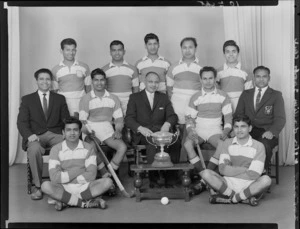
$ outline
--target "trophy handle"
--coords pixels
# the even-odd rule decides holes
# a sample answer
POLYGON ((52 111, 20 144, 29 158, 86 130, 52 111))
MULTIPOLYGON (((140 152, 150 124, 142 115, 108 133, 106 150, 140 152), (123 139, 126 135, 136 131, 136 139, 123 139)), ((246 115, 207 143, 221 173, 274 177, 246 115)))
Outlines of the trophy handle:
POLYGON ((175 143, 177 141, 180 134, 180 131, 178 126, 176 124, 176 132, 173 134, 172 139, 175 135, 176 139, 176 140, 171 143, 166 147, 168 147, 175 143))
MULTIPOLYGON (((147 136, 145 137, 147 142, 152 145, 156 147, 158 146, 154 144, 148 140, 148 137, 150 136, 147 136)), ((152 141, 152 140, 151 139, 151 141, 152 141)))

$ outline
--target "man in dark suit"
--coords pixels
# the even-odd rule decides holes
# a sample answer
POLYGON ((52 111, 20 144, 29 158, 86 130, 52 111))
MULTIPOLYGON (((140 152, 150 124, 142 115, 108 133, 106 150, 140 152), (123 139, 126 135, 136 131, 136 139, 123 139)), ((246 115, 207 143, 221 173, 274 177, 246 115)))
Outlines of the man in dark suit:
POLYGON ((43 199, 41 188, 43 161, 42 156, 45 152, 45 148, 51 147, 56 144, 63 141, 62 130, 64 119, 70 117, 65 98, 64 96, 51 92, 50 90, 52 78, 52 72, 48 69, 41 69, 35 72, 34 76, 37 82, 38 90, 31 94, 22 97, 22 101, 19 110, 17 122, 17 126, 20 133, 23 138, 22 148, 27 152, 32 173, 33 178, 33 182, 35 185, 35 189, 30 196, 34 200, 43 199))
POLYGON ((271 159, 272 155, 272 149, 278 144, 278 140, 279 134, 283 128, 286 121, 283 97, 282 96, 281 92, 275 90, 269 87, 268 84, 270 80, 270 72, 269 68, 262 66, 257 66, 253 71, 255 88, 243 91, 239 99, 237 107, 235 114, 246 114, 251 120, 253 127, 250 133, 253 138, 263 143, 265 147, 266 151, 265 169, 267 169, 271 159))
MULTIPOLYGON (((159 84, 159 76, 154 72, 148 72, 146 76, 145 84, 146 88, 140 92, 136 93, 130 95, 125 121, 126 126, 130 128, 133 132, 133 144, 142 144, 147 145, 146 153, 148 163, 152 163, 155 155, 158 150, 153 146, 148 144, 145 137, 150 135, 158 131, 163 131, 168 132, 173 129, 178 120, 178 118, 174 111, 171 103, 166 94, 157 91, 159 84)), ((178 163, 180 155, 180 140, 168 148, 172 163, 178 163)), ((157 180, 158 178, 157 173, 149 173, 150 187, 157 185, 157 180)), ((170 180, 170 173, 166 173, 166 180, 170 180)))

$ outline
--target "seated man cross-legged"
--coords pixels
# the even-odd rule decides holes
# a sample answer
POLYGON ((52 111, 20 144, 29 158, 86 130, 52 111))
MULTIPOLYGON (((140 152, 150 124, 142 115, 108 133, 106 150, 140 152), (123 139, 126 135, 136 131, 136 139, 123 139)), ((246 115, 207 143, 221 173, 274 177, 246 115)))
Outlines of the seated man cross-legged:
MULTIPOLYGON (((91 76, 92 80, 93 90, 87 94, 80 101, 80 105, 79 119, 84 123, 88 125, 93 132, 93 133, 100 141, 105 143, 109 147, 117 151, 110 162, 114 170, 118 170, 119 166, 123 159, 125 155, 127 149, 126 145, 122 140, 122 130, 124 125, 123 120, 123 115, 120 101, 117 96, 110 93, 105 89, 107 81, 106 76, 103 70, 97 68, 91 72, 91 76), (112 125, 113 120, 115 124, 115 131, 112 125)), ((103 176, 107 171, 101 159, 99 152, 97 154, 97 161, 98 169, 103 176)), ((97 151, 96 144, 92 141, 90 142, 94 147, 96 153, 97 151)), ((89 134, 85 126, 84 125, 83 130, 84 133, 89 134)))
POLYGON ((98 197, 107 191, 113 184, 111 178, 102 178, 95 181, 97 170, 96 159, 96 155, 93 148, 89 143, 83 142, 79 139, 81 132, 82 123, 76 117, 72 117, 65 120, 64 123, 63 134, 65 138, 63 142, 56 145, 51 149, 49 161, 49 169, 50 181, 45 181, 41 187, 42 191, 47 194, 56 201, 55 204, 55 209, 59 211, 66 205, 84 208, 98 208, 102 209, 106 208, 106 204, 104 200, 98 197))
POLYGON ((271 184, 271 178, 266 175, 262 175, 264 168, 264 164, 266 157, 264 145, 250 136, 250 134, 252 127, 249 117, 245 115, 236 115, 233 119, 233 130, 236 136, 236 137, 227 140, 218 146, 217 150, 220 155, 219 162, 219 171, 221 175, 211 170, 207 169, 200 172, 201 176, 210 187, 218 193, 218 194, 211 197, 210 202, 215 203, 226 198, 230 200, 228 203, 236 203, 248 200, 252 197, 259 196, 261 197, 271 184))
MULTIPOLYGON (((221 140, 225 140, 227 138, 232 126, 231 124, 232 120, 232 109, 230 100, 227 94, 223 91, 216 88, 216 79, 217 71, 212 67, 203 67, 200 71, 200 78, 202 86, 202 89, 194 94, 191 98, 186 113, 186 122, 187 136, 185 140, 184 146, 187 152, 190 163, 194 165, 200 163, 200 159, 197 154, 194 148, 196 143, 197 141, 200 145, 206 141, 216 148, 221 140), (222 126, 222 118, 224 115, 224 130, 222 126)), ((219 156, 215 154, 209 160, 208 168, 213 170, 217 168, 219 156)), ((204 190, 205 186, 203 182, 200 182, 193 187, 195 194, 199 194, 204 190)))

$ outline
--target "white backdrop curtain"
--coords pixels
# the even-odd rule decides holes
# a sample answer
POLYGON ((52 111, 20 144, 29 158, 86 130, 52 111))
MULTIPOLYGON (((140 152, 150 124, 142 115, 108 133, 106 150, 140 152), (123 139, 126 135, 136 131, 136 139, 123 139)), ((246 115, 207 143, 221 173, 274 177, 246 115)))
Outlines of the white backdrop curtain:
POLYGON ((9 54, 9 99, 9 165, 13 164, 16 158, 18 149, 19 135, 16 124, 17 120, 18 110, 20 102, 20 47, 19 24, 19 7, 8 7, 8 18, 9 54))
POLYGON ((225 40, 233 39, 237 42, 241 49, 240 56, 242 64, 252 75, 252 70, 259 65, 263 65, 269 67, 271 71, 271 77, 270 86, 273 88, 282 92, 285 103, 285 110, 287 119, 286 124, 279 137, 279 157, 281 165, 294 165, 295 161, 294 154, 294 144, 295 140, 294 129, 294 121, 295 117, 294 108, 294 1, 279 1, 278 6, 232 7, 223 7, 224 18, 225 40))

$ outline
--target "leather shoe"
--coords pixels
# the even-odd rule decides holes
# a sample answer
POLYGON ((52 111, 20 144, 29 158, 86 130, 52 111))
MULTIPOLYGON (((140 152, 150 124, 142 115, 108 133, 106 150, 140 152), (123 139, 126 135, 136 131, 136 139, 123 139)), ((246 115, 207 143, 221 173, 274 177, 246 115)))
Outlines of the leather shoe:
POLYGON ((198 195, 204 191, 206 190, 206 185, 202 182, 201 181, 197 184, 196 184, 192 187, 192 191, 193 195, 198 195))
POLYGON ((43 196, 42 192, 40 188, 36 188, 35 190, 31 195, 31 199, 34 200, 39 200, 43 198, 43 196))

